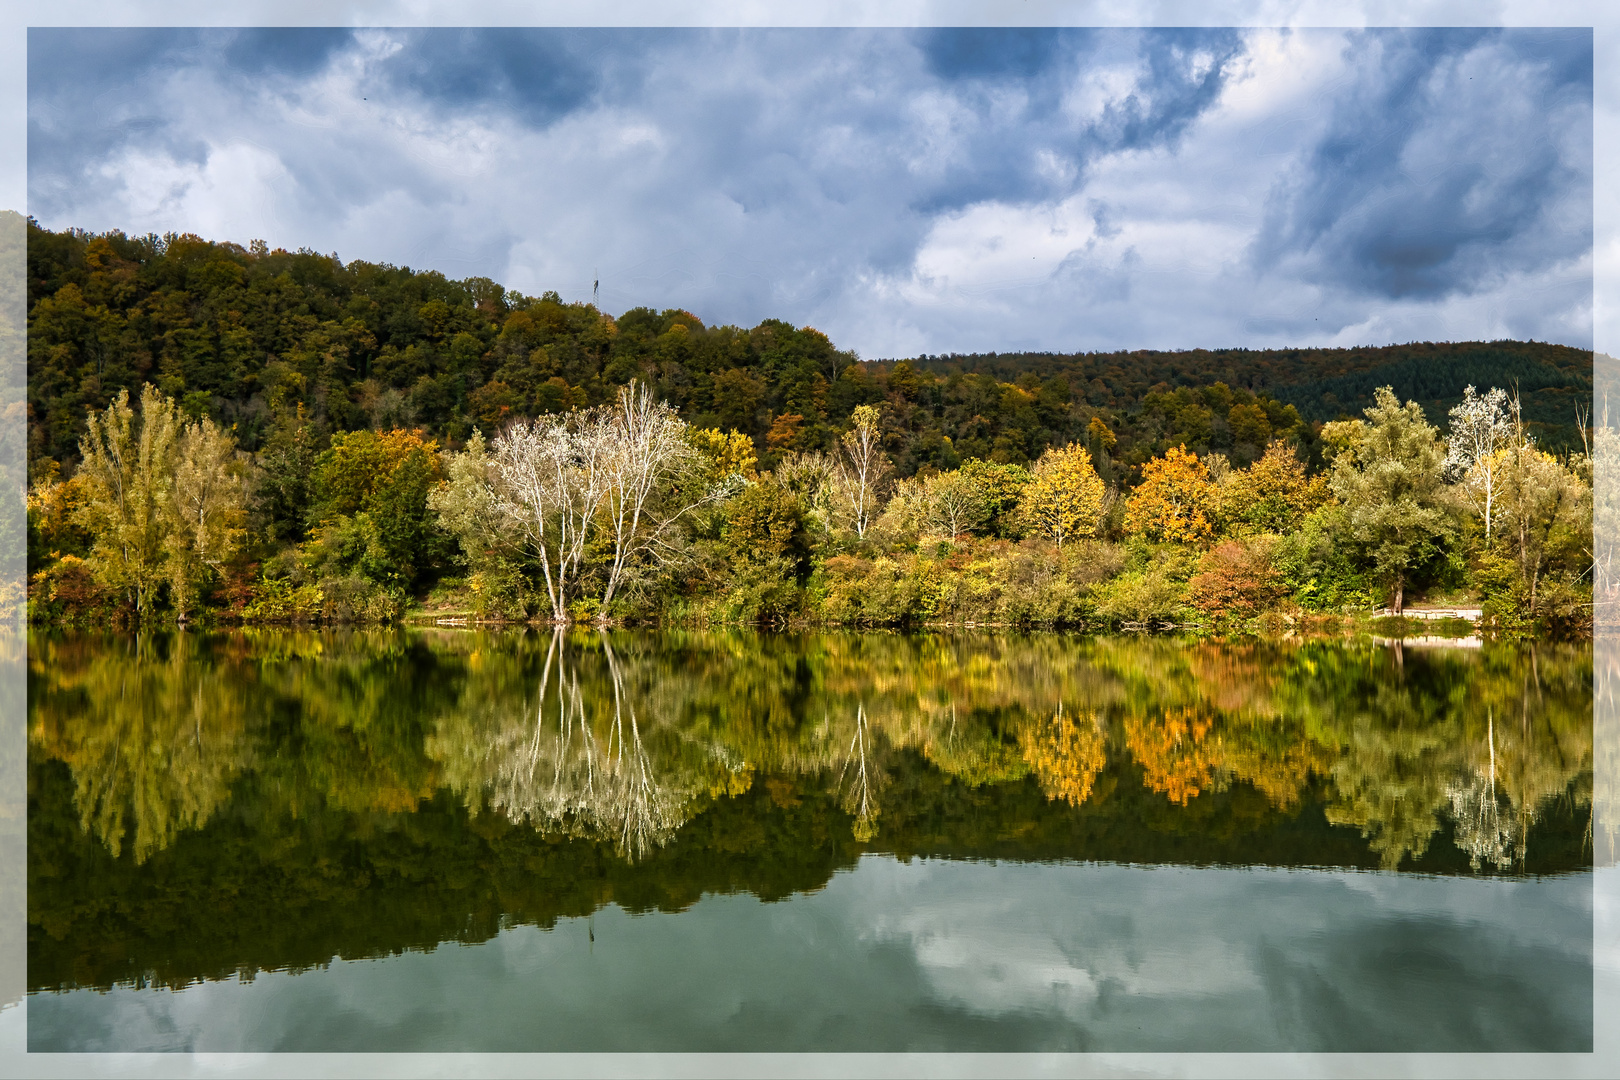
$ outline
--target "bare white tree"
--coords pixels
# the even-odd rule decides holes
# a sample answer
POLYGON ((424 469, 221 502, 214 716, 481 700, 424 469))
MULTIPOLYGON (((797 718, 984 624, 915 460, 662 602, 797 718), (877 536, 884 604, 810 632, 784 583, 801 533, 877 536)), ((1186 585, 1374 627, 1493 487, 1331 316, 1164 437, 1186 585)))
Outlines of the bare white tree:
POLYGON ((1495 387, 1481 396, 1472 385, 1466 387, 1463 402, 1451 410, 1445 470, 1481 514, 1488 543, 1492 537, 1496 504, 1500 486, 1500 462, 1498 453, 1515 443, 1519 426, 1517 400, 1511 401, 1504 390, 1495 387))
POLYGON ((685 425, 667 402, 655 401, 648 386, 634 380, 620 392, 605 432, 609 450, 605 460, 604 508, 613 548, 601 603, 604 615, 624 580, 628 567, 637 556, 657 549, 676 520, 714 497, 710 490, 688 490, 661 514, 654 513, 655 496, 667 492, 668 483, 693 458, 693 451, 685 436, 685 425))
POLYGON ((594 409, 514 423, 493 442, 493 456, 499 504, 541 566, 554 620, 567 621, 571 585, 578 573, 592 525, 606 497, 614 442, 609 415, 594 409))

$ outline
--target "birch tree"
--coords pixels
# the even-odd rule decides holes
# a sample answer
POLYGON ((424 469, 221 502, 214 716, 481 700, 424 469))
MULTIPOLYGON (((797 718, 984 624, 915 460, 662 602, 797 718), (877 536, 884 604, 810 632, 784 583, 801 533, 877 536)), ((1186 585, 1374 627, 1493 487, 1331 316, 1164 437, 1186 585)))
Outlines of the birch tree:
POLYGON ((880 509, 878 488, 889 472, 889 462, 881 447, 880 414, 875 406, 861 405, 853 409, 851 429, 841 437, 840 471, 845 495, 852 514, 852 525, 858 537, 864 538, 880 509))
POLYGON ((932 532, 954 539, 983 525, 990 513, 989 494, 977 478, 960 470, 930 475, 924 482, 924 505, 928 527, 932 532))
POLYGON ((612 547, 602 599, 604 615, 624 580, 632 560, 659 547, 675 521, 712 498, 711 490, 688 490, 662 513, 656 513, 655 500, 695 454, 685 435, 685 426, 668 403, 654 400, 649 386, 634 380, 620 391, 618 401, 605 428, 604 510, 612 547))
POLYGON ((1484 526, 1487 545, 1492 541, 1496 506, 1500 492, 1500 453, 1514 443, 1518 410, 1517 401, 1510 402, 1505 390, 1495 387, 1482 396, 1471 384, 1465 388, 1464 401, 1449 412, 1450 428, 1444 465, 1447 477, 1457 484, 1460 491, 1480 515, 1484 526))

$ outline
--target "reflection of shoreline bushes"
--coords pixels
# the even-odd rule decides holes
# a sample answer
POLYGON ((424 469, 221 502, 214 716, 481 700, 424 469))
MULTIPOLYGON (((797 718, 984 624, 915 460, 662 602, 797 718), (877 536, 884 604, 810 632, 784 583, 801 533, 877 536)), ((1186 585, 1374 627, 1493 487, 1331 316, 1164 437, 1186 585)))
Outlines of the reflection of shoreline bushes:
POLYGON ((818 776, 880 834, 887 826, 892 755, 912 752, 971 788, 1033 779, 1048 797, 1079 811, 1095 804, 1100 776, 1124 761, 1166 805, 1184 808, 1241 783, 1282 813, 1323 798, 1329 820, 1356 827, 1385 866, 1422 856, 1445 820, 1499 823, 1496 841, 1474 836, 1474 857, 1505 867, 1523 863, 1523 825, 1592 768, 1590 654, 1580 649, 1429 651, 1313 644, 1228 646, 1160 640, 1045 638, 1019 639, 830 635, 798 639, 719 634, 345 634, 260 631, 218 637, 38 638, 30 655, 30 747, 71 766, 79 824, 115 853, 128 848, 139 863, 214 816, 244 775, 272 783, 293 813, 324 803, 366 812, 400 812, 448 786, 474 815, 488 811, 541 829, 598 838, 636 859, 665 843, 706 806, 754 787, 756 776, 818 776))

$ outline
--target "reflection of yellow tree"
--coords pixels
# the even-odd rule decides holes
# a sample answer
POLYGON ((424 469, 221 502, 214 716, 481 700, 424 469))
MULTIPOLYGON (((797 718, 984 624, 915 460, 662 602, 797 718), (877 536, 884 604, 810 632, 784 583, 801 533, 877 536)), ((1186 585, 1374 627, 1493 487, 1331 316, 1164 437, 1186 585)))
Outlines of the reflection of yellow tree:
POLYGON ((179 633, 166 641, 145 636, 133 641, 80 640, 70 644, 37 642, 32 657, 40 688, 31 704, 31 741, 37 749, 66 763, 72 771, 81 824, 118 856, 127 842, 138 864, 171 844, 181 831, 201 827, 227 798, 231 782, 253 757, 244 729, 254 700, 240 671, 216 658, 200 654, 193 636, 179 633))
POLYGON ((1091 794, 1097 777, 1106 763, 1106 736, 1099 713, 1084 717, 1078 721, 1064 715, 1061 705, 1049 722, 1027 726, 1019 733, 1019 742, 1025 760, 1038 779, 1047 799, 1061 799, 1076 807, 1082 806, 1091 794))
POLYGON ((1215 784, 1217 770, 1221 764, 1221 741, 1209 737, 1214 726, 1214 718, 1192 707, 1183 706, 1163 713, 1157 722, 1143 716, 1129 717, 1125 724, 1127 745, 1144 772, 1144 782, 1151 790, 1165 794, 1172 802, 1183 805, 1215 784))

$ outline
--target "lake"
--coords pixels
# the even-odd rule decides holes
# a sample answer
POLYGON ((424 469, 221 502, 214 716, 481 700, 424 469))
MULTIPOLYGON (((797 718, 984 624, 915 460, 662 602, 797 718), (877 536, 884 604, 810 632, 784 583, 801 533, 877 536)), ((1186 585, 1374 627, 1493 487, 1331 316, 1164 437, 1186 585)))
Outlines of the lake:
POLYGON ((674 1051, 795 1050, 1589 1051, 1592 1043, 1592 654, 1589 646, 1417 647, 1369 640, 1233 642, 1134 637, 404 630, 32 635, 28 660, 28 1044, 30 1051, 674 1051))

